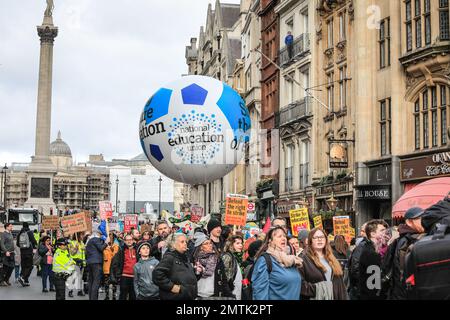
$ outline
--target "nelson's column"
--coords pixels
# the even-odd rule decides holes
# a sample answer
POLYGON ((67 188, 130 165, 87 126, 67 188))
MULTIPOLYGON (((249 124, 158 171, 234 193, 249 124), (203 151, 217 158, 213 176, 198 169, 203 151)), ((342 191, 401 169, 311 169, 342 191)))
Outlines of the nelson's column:
POLYGON ((53 178, 56 173, 56 168, 52 163, 49 157, 49 153, 51 125, 52 74, 53 54, 53 44, 58 32, 58 28, 53 25, 52 12, 54 7, 53 0, 47 0, 47 7, 44 13, 44 19, 42 25, 37 27, 38 34, 40 38, 40 57, 37 108, 36 129, 35 154, 27 171, 28 179, 28 199, 24 206, 39 209, 44 215, 50 215, 50 208, 56 208, 52 195, 53 193, 53 178))

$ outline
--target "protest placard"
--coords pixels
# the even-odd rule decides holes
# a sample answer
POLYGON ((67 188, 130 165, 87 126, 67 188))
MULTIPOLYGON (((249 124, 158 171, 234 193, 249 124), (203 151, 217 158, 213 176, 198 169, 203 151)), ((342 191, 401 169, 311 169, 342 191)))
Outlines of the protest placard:
POLYGON ((300 209, 290 210, 289 213, 290 217, 291 229, 293 236, 297 237, 300 230, 304 229, 309 231, 310 229, 310 224, 309 220, 308 209, 306 208, 302 208, 300 209))
POLYGON ((101 220, 106 220, 113 217, 112 203, 110 201, 99 201, 99 208, 101 220))
POLYGON ((191 215, 191 222, 197 223, 198 222, 199 222, 204 215, 204 211, 202 207, 198 205, 194 205, 190 207, 191 215))
POLYGON ((313 217, 314 225, 315 228, 319 228, 323 229, 322 215, 318 215, 313 217))
POLYGON ((68 236, 73 234, 75 233, 88 231, 88 227, 86 221, 86 214, 84 213, 78 213, 80 214, 68 215, 61 218, 61 222, 62 230, 64 234, 64 236, 68 236))
POLYGON ((43 216, 42 219, 42 229, 45 230, 58 230, 59 228, 59 217, 57 216, 43 216))
POLYGON ((228 194, 226 198, 225 224, 229 225, 240 226, 246 226, 247 216, 248 196, 236 194, 228 194))
POLYGON ((350 242, 352 238, 352 234, 350 222, 350 217, 348 216, 340 216, 336 217, 333 217, 333 226, 334 234, 335 236, 340 235, 344 236, 346 240, 347 243, 351 243, 350 242))
POLYGON ((129 232, 130 232, 132 228, 136 229, 138 226, 138 217, 139 216, 131 214, 133 215, 125 215, 124 218, 124 232, 128 233, 129 232))

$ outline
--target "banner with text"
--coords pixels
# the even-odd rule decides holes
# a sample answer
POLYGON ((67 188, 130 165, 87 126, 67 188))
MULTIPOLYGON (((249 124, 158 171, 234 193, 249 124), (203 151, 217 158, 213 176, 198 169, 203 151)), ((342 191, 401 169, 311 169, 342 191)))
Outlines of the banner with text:
POLYGON ((314 225, 315 228, 319 228, 323 229, 322 215, 318 215, 313 217, 314 225))
POLYGON ((113 217, 112 203, 109 201, 99 201, 99 208, 101 220, 106 220, 113 217))
POLYGON ((304 229, 309 231, 310 229, 310 223, 309 219, 308 210, 307 208, 303 208, 299 209, 291 210, 289 212, 292 233, 294 237, 297 237, 300 230, 304 229))
POLYGON ((65 216, 61 218, 61 224, 64 235, 64 236, 68 236, 73 234, 75 233, 88 231, 88 225, 86 219, 86 215, 83 211, 83 213, 65 216))
POLYGON ((229 225, 242 226, 246 225, 247 218, 248 196, 244 195, 234 194, 228 194, 226 198, 226 207, 225 220, 225 224, 229 225))
POLYGON ((59 217, 57 216, 43 216, 42 219, 42 230, 59 230, 59 217))
POLYGON ((345 237, 347 243, 350 243, 352 238, 352 234, 350 218, 349 216, 336 216, 338 217, 333 217, 333 224, 334 236, 341 235, 345 237))
POLYGON ((138 226, 138 215, 125 215, 124 218, 124 232, 128 233, 129 232, 130 232, 132 228, 136 229, 138 226))

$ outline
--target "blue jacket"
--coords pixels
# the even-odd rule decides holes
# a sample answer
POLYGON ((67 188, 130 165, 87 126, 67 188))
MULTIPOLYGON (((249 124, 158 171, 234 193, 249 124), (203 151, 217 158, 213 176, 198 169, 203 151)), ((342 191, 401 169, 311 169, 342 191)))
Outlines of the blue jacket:
POLYGON ((291 45, 293 43, 294 39, 293 35, 287 35, 285 38, 285 44, 287 45, 291 45))
POLYGON ((107 245, 101 238, 93 237, 87 242, 85 255, 86 253, 86 262, 88 265, 91 264, 103 264, 103 252, 107 245))
POLYGON ((267 266, 265 259, 261 257, 256 261, 251 281, 253 290, 253 300, 300 300, 301 284, 301 277, 297 267, 285 268, 271 256, 272 262, 272 270, 270 274, 268 273, 267 266))

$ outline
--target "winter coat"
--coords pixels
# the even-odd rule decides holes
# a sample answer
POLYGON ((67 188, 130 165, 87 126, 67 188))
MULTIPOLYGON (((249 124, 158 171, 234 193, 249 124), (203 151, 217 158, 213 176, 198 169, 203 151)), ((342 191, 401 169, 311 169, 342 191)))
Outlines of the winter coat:
POLYGON ((0 242, 1 251, 2 253, 2 257, 1 262, 2 260, 3 265, 14 268, 15 264, 15 256, 14 239, 12 234, 8 232, 5 231, 2 235, 0 242), (6 256, 6 252, 11 252, 10 257, 6 256))
POLYGON ((155 257, 151 257, 147 260, 140 260, 135 264, 134 269, 134 289, 137 297, 154 298, 159 298, 159 287, 153 283, 153 272, 155 268, 159 262, 155 257))
MULTIPOLYGON (((38 250, 38 254, 42 257, 40 265, 43 266, 48 264, 47 261, 46 256, 47 258, 47 253, 49 250, 47 246, 43 243, 40 243, 38 250)), ((52 255, 53 255, 55 251, 53 248, 52 251, 52 255)))
POLYGON ((286 268, 279 263, 274 257, 270 256, 272 263, 272 272, 269 274, 265 258, 262 256, 257 259, 255 264, 251 279, 253 294, 253 300, 300 300, 301 284, 302 280, 299 271, 295 266, 286 268))
POLYGON ((195 274, 194 269, 186 254, 182 254, 175 250, 176 251, 167 251, 160 262, 153 272, 153 282, 159 287, 161 300, 194 300, 197 296, 197 278, 195 274), (180 292, 177 294, 170 292, 175 284, 181 287, 180 292))
POLYGON ((162 256, 162 252, 161 249, 158 248, 158 243, 162 241, 166 241, 161 236, 157 236, 150 241, 151 248, 150 255, 154 257, 159 261, 161 261, 162 256))
POLYGON ((363 245, 359 261, 359 280, 358 284, 360 295, 360 300, 383 300, 386 298, 380 294, 380 288, 369 288, 367 284, 369 277, 373 277, 374 273, 370 271, 369 267, 378 266, 380 271, 381 271, 382 260, 380 254, 376 252, 375 247, 372 241, 366 239, 362 245, 363 245))
MULTIPOLYGON (((216 297, 234 297, 233 293, 226 275, 226 269, 223 260, 219 257, 218 256, 214 274, 211 276, 214 277, 214 292, 213 296, 216 297)), ((200 279, 201 275, 199 275, 200 279)))
POLYGON ((107 275, 109 275, 113 258, 119 251, 119 249, 120 249, 118 244, 113 244, 113 246, 109 246, 103 250, 103 273, 107 275))
POLYGON ((360 257, 363 249, 365 245, 369 240, 367 238, 363 238, 353 251, 348 261, 347 268, 348 266, 349 274, 350 288, 348 288, 351 294, 351 299, 359 299, 360 293, 359 287, 360 269, 359 270, 360 264, 360 257))
MULTIPOLYGON (((316 284, 321 282, 326 281, 325 273, 321 269, 316 266, 312 260, 306 254, 302 254, 301 257, 303 260, 303 265, 299 268, 302 278, 302 282, 301 295, 302 299, 308 300, 316 297, 316 284)), ((348 296, 346 288, 343 280, 343 276, 335 276, 333 273, 331 281, 333 285, 333 300, 348 300, 348 296)))
POLYGON ((87 242, 85 256, 86 254, 86 261, 87 265, 94 264, 103 264, 103 252, 107 245, 103 239, 97 237, 93 237, 87 242))
POLYGON ((400 236, 389 246, 387 255, 384 257, 382 265, 382 273, 383 277, 388 283, 386 284, 389 297, 390 300, 407 300, 406 285, 406 280, 403 272, 405 267, 406 257, 410 247, 421 238, 425 234, 418 234, 416 231, 405 224, 401 224, 398 229, 400 236))
POLYGON ((27 248, 20 248, 21 252, 21 255, 33 255, 33 249, 36 249, 38 244, 37 243, 34 237, 34 235, 32 231, 31 232, 29 228, 25 229, 23 227, 17 236, 17 242, 16 240, 17 246, 21 247, 19 245, 20 235, 25 232, 27 233, 31 244, 31 247, 27 248))
MULTIPOLYGON (((124 247, 120 247, 117 253, 116 253, 112 259, 110 270, 110 279, 111 283, 115 283, 118 284, 122 276, 124 266, 125 254, 125 249, 124 247)), ((133 244, 133 247, 136 251, 136 256, 137 254, 137 249, 136 244, 133 244)))

